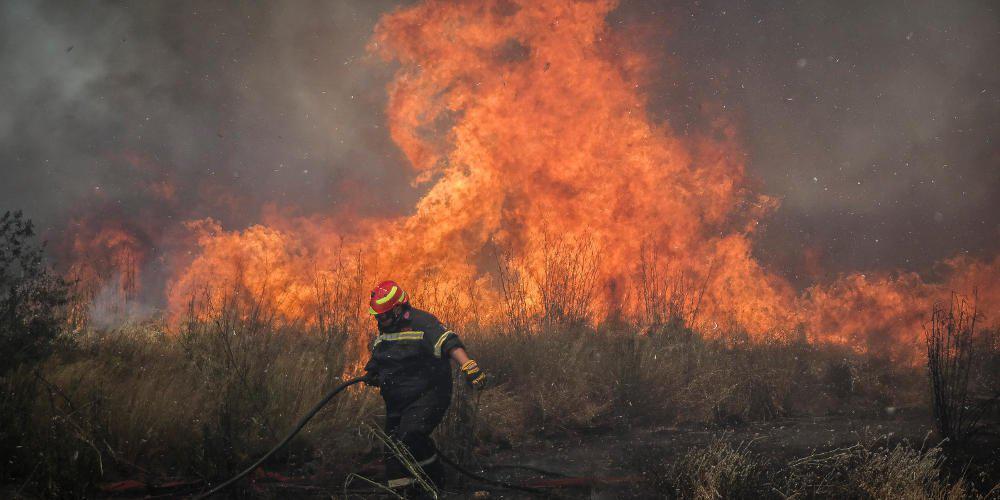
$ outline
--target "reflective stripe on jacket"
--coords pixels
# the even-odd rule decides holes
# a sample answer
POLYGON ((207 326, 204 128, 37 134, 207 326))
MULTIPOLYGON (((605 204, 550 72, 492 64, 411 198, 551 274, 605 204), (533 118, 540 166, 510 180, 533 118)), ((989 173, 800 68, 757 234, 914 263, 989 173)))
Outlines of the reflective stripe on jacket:
POLYGON ((463 345, 455 333, 444 326, 436 317, 422 310, 411 308, 403 319, 388 331, 381 331, 373 343, 371 358, 365 368, 368 372, 376 372, 384 396, 395 394, 406 399, 418 397, 421 393, 431 387, 442 387, 446 385, 450 391, 451 379, 450 359, 449 354, 452 349, 463 345))

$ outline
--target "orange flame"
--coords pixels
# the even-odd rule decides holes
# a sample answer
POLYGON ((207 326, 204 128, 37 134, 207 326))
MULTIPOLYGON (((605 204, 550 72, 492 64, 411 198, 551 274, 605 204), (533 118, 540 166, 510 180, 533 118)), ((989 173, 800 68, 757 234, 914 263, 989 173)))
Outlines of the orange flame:
MULTIPOLYGON (((636 274, 647 248, 655 248, 655 265, 698 285, 697 314, 689 316, 693 326, 709 334, 720 324, 736 326, 752 338, 789 335, 803 329, 813 340, 838 342, 868 348, 912 342, 920 335, 919 321, 942 289, 966 289, 986 275, 982 298, 996 305, 998 259, 988 263, 958 258, 947 262, 949 282, 926 286, 915 273, 897 277, 853 275, 798 296, 788 282, 763 268, 751 255, 755 228, 779 203, 773 198, 749 191, 743 154, 734 129, 724 116, 713 116, 713 130, 703 136, 676 133, 669 125, 651 120, 637 77, 650 65, 642 55, 616 43, 604 21, 616 1, 573 2, 562 0, 447 2, 430 0, 386 15, 377 27, 369 50, 400 66, 388 89, 389 133, 413 167, 415 183, 429 185, 427 193, 406 218, 361 220, 350 242, 332 225, 311 219, 271 215, 266 223, 240 231, 226 231, 210 220, 190 224, 199 236, 197 253, 170 285, 169 306, 174 318, 191 311, 192 297, 201 294, 208 306, 216 306, 228 288, 261 293, 286 317, 302 319, 322 298, 317 283, 344 273, 343 255, 360 255, 373 278, 392 277, 417 290, 432 282, 454 291, 446 300, 449 310, 501 314, 501 307, 483 309, 482 304, 496 303, 501 294, 493 254, 500 250, 518 257, 509 264, 516 275, 544 283, 551 269, 553 250, 577 251, 581 241, 595 248, 592 265, 584 266, 586 282, 597 290, 591 320, 616 311, 637 313, 636 274)), ((534 306, 559 296, 534 286, 525 299, 534 306)))
POLYGON ((76 284, 77 288, 87 302, 93 302, 100 298, 103 307, 122 312, 131 301, 135 300, 141 290, 141 280, 137 277, 146 257, 145 246, 128 230, 115 224, 107 223, 95 228, 77 220, 77 228, 69 251, 76 257, 68 270, 68 275, 76 284))
POLYGON ((827 286, 813 286, 803 298, 801 308, 807 331, 813 340, 848 345, 863 350, 882 353, 899 360, 916 361, 915 357, 922 347, 922 331, 934 302, 945 299, 953 291, 976 295, 979 311, 989 311, 1000 303, 1000 255, 991 262, 974 260, 967 257, 958 257, 947 260, 941 265, 944 278, 940 283, 925 283, 916 273, 905 273, 895 277, 885 275, 871 276, 856 274, 842 278, 827 286))

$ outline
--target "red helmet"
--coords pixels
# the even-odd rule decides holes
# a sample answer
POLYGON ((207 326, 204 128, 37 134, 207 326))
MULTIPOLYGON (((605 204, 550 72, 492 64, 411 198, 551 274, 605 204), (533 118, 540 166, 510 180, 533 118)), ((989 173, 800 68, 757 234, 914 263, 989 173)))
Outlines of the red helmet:
POLYGON ((381 314, 389 311, 399 304, 408 304, 408 295, 396 282, 389 280, 380 283, 372 290, 369 305, 370 305, 369 312, 372 315, 381 314))

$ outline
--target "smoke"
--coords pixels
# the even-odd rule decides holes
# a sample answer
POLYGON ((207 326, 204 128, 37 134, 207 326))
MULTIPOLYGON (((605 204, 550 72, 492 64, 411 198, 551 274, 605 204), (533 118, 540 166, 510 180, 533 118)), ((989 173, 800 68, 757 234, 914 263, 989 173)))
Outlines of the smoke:
MULTIPOLYGON (((385 131, 385 87, 393 68, 371 62, 363 49, 379 16, 395 7, 396 2, 327 2, 249 5, 198 2, 77 4, 13 1, 0 6, 0 83, 5 97, 0 112, 0 158, 4 179, 0 192, 5 209, 22 208, 44 226, 55 227, 97 197, 117 204, 146 203, 131 178, 133 169, 114 157, 133 150, 171 172, 186 210, 242 226, 255 220, 258 207, 269 202, 322 213, 339 204, 368 212, 409 210, 420 194, 405 181, 405 162, 385 131), (235 206, 189 194, 208 181, 228 186, 244 200, 235 206)), ((685 111, 712 98, 739 116, 751 173, 782 202, 757 248, 767 262, 789 264, 806 248, 822 252, 828 271, 896 267, 919 269, 961 250, 987 254, 996 249, 1000 206, 997 145, 1000 71, 992 60, 1000 41, 997 11, 989 2, 865 2, 749 4, 708 0, 685 7, 633 1, 624 3, 609 16, 609 24, 619 32, 644 33, 641 49, 660 58, 665 74, 648 76, 653 112, 686 128, 700 113, 685 111)))
MULTIPOLYGON (((369 216, 394 217, 413 214, 432 183, 414 184, 414 151, 403 151, 388 129, 388 90, 398 64, 371 56, 367 48, 377 22, 400 2, 304 2, 254 5, 196 2, 67 4, 13 0, 0 6, 0 137, 0 209, 23 209, 40 224, 64 261, 113 253, 93 274, 106 277, 129 274, 122 264, 137 261, 145 301, 162 304, 165 281, 193 258, 181 250, 195 244, 184 222, 212 218, 227 230, 240 230, 277 214, 317 216, 324 230, 346 235, 369 216)), ((681 5, 641 1, 624 1, 607 15, 611 46, 632 48, 617 52, 617 65, 642 96, 652 120, 668 124, 684 142, 706 134, 734 133, 746 155, 741 160, 755 191, 778 198, 778 208, 764 217, 748 216, 763 226, 752 233, 754 261, 801 288, 857 270, 929 271, 934 263, 964 252, 988 259, 1000 251, 1000 152, 993 141, 1000 131, 1000 70, 992 60, 1000 39, 1000 18, 988 2, 938 2, 734 3, 713 0, 681 5), (637 66, 627 59, 637 53, 646 59, 637 66), (729 121, 722 133, 713 117, 729 121)), ((511 45, 497 58, 517 61, 525 48, 511 45)))
POLYGON ((825 276, 851 271, 896 268, 925 271, 935 262, 959 252, 988 257, 996 253, 1000 222, 1000 149, 995 140, 1000 132, 1000 67, 994 62, 1000 43, 1000 17, 993 2, 734 2, 710 0, 666 8, 659 2, 629 2, 620 10, 622 23, 657 23, 672 32, 668 39, 643 38, 648 47, 666 46, 667 69, 681 72, 683 82, 673 87, 649 89, 659 100, 653 107, 666 119, 688 125, 691 107, 712 99, 738 117, 748 154, 748 171, 759 179, 765 191, 781 198, 781 207, 769 220, 755 248, 760 258, 801 285, 816 277, 803 254, 821 254, 825 276))
POLYGON ((378 193, 397 200, 387 206, 356 205, 358 210, 399 211, 415 199, 406 182, 394 182, 403 165, 383 130, 384 85, 393 68, 367 62, 364 48, 378 15, 389 7, 388 2, 238 5, 206 2, 65 4, 14 1, 0 6, 0 69, 5 104, 0 109, 0 155, 5 179, 0 194, 5 208, 21 208, 47 226, 54 227, 96 198, 126 205, 146 204, 149 196, 136 185, 137 168, 121 156, 130 151, 163 172, 155 174, 176 184, 181 211, 220 218, 234 224, 246 224, 258 218, 258 207, 270 202, 309 211, 328 210, 346 196, 360 196, 367 190, 344 193, 339 186, 345 179, 357 179, 360 186, 378 185, 378 193), (211 184, 225 186, 240 202, 227 204, 194 192, 211 184))
MULTIPOLYGON (((43 231, 61 267, 83 277, 92 275, 100 281, 137 271, 140 299, 162 306, 164 285, 178 264, 176 250, 194 242, 182 223, 208 216, 236 228, 256 222, 273 207, 304 214, 321 213, 349 226, 352 216, 401 213, 413 204, 419 193, 405 180, 404 162, 384 130, 384 89, 393 68, 371 62, 364 51, 377 17, 392 6, 389 2, 234 5, 201 2, 143 3, 102 2, 94 4, 14 1, 0 5, 0 164, 0 210, 23 209, 43 231), (123 269, 123 254, 139 268, 123 269)), ((94 295, 115 295, 107 290, 93 290, 94 295)))

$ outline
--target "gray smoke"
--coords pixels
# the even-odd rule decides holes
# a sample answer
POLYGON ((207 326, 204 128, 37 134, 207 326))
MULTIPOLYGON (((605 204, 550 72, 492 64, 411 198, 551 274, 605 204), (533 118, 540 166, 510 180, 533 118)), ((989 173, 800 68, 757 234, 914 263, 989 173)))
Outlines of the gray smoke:
POLYGON ((749 171, 764 192, 780 197, 783 205, 767 222, 756 249, 762 260, 800 284, 806 281, 800 255, 808 248, 821 254, 828 275, 855 270, 897 268, 925 271, 935 262, 962 252, 991 257, 1000 251, 1000 85, 1000 18, 997 2, 891 1, 810 1, 754 2, 703 0, 694 5, 664 6, 664 2, 628 2, 619 21, 658 24, 674 33, 660 40, 647 37, 644 42, 681 62, 664 69, 664 79, 672 84, 652 89, 655 110, 682 130, 691 125, 690 112, 706 99, 719 102, 735 117, 747 146, 749 171))
MULTIPOLYGON (((395 1, 244 3, 214 2, 43 2, 12 0, 0 4, 0 210, 22 208, 56 239, 71 217, 87 210, 171 222, 210 215, 235 228, 258 220, 261 207, 271 203, 303 213, 329 213, 349 202, 370 213, 406 213, 421 194, 409 186, 405 161, 385 130, 385 88, 395 68, 366 55, 365 47, 378 16, 399 5, 395 1), (178 188, 174 200, 149 210, 155 180, 168 180, 178 188)), ((994 139, 1000 136, 1000 64, 1000 22, 995 3, 912 1, 861 2, 744 2, 705 0, 694 3, 626 1, 608 18, 613 30, 628 39, 631 35, 662 67, 645 89, 651 99, 651 113, 682 131, 697 131, 703 102, 716 103, 739 124, 757 190, 782 198, 781 208, 769 219, 756 248, 763 261, 801 284, 808 281, 800 256, 807 249, 820 253, 829 272, 885 268, 926 269, 935 261, 961 252, 993 256, 1000 248, 1000 153, 994 139)))
MULTIPOLYGON (((206 184, 228 187, 240 196, 240 208, 272 202, 315 212, 337 205, 337 185, 345 178, 385 180, 403 172, 403 162, 384 130, 384 88, 394 68, 366 57, 365 47, 376 20, 393 2, 313 2, 245 4, 216 2, 103 3, 11 1, 0 4, 0 145, 0 160, 4 181, 0 193, 3 209, 20 208, 45 225, 56 225, 96 198, 124 205, 149 203, 148 193, 136 192, 136 180, 168 179, 177 184, 182 210, 246 223, 257 217, 256 210, 234 210, 194 192, 206 184), (121 156, 135 154, 155 173, 142 172, 121 156)), ((405 199, 407 182, 380 182, 382 191, 405 199)))

